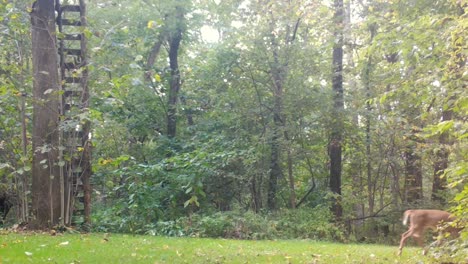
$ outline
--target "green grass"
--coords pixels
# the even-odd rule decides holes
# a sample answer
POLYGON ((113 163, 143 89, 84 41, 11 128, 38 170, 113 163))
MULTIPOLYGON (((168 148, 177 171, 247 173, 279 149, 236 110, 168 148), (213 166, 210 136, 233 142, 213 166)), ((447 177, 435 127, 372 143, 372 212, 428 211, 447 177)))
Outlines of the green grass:
POLYGON ((428 263, 428 259, 422 256, 420 249, 409 247, 404 250, 402 257, 396 257, 397 247, 377 245, 359 244, 342 244, 296 240, 268 241, 250 241, 215 239, 185 238, 172 238, 148 236, 137 236, 117 234, 113 234, 107 237, 102 234, 66 234, 54 236, 43 234, 26 234, 11 233, 7 234, 0 234, 0 264, 7 263, 106 263, 114 264, 119 263, 328 263, 428 263))

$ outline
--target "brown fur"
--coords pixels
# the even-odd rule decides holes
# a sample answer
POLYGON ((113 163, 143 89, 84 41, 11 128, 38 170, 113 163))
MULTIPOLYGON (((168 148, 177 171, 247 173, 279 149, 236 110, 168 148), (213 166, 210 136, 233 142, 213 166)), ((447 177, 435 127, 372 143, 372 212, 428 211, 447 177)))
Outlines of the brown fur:
POLYGON ((460 229, 448 226, 448 227, 444 225, 453 221, 454 217, 448 212, 440 210, 408 210, 404 212, 403 219, 403 224, 405 225, 409 222, 410 225, 408 231, 402 234, 399 249, 398 255, 401 255, 404 245, 406 241, 409 237, 413 237, 415 239, 419 246, 423 248, 423 254, 427 253, 424 247, 424 235, 425 231, 429 228, 436 230, 439 229, 439 232, 448 232, 455 236, 460 230, 460 229), (443 227, 445 228, 438 228, 443 227))

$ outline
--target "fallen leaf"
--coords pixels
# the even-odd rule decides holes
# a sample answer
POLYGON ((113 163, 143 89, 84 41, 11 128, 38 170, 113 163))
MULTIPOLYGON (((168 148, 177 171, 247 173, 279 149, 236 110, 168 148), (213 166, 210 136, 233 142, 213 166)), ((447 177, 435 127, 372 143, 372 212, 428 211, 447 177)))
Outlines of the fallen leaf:
POLYGON ((69 241, 66 241, 59 244, 61 246, 65 246, 69 244, 69 241))
POLYGON ((34 254, 30 252, 25 251, 27 252, 24 253, 28 256, 32 256, 34 254))

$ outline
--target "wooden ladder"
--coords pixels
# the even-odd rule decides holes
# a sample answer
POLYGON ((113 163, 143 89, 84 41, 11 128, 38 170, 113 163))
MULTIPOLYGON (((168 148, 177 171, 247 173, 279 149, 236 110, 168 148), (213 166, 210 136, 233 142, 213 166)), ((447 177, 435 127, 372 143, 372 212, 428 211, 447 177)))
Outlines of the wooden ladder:
POLYGON ((65 1, 68 4, 61 4, 60 0, 56 0, 58 35, 58 51, 60 59, 60 71, 62 83, 62 124, 61 128, 63 141, 63 157, 64 163, 63 168, 65 207, 64 225, 81 225, 85 228, 89 228, 90 222, 90 195, 91 191, 90 184, 91 169, 90 162, 91 153, 90 130, 90 124, 87 117, 89 106, 88 74, 86 53, 87 53, 86 39, 84 30, 87 25, 86 16, 86 8, 84 0, 65 1))

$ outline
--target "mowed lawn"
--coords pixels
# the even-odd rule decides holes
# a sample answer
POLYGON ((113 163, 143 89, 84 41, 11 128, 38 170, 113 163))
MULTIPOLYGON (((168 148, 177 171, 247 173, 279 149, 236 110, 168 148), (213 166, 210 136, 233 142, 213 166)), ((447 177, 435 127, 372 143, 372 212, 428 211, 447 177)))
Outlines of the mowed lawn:
POLYGON ((0 263, 108 263, 112 264, 119 263, 328 263, 428 263, 428 259, 421 255, 421 250, 413 247, 406 247, 401 258, 396 256, 397 246, 390 246, 359 244, 342 244, 319 242, 304 240, 260 241, 251 241, 216 239, 186 238, 172 238, 149 236, 137 236, 118 234, 107 235, 103 234, 66 234, 53 236, 46 234, 23 234, 12 233, 8 234, 0 234, 0 263))

